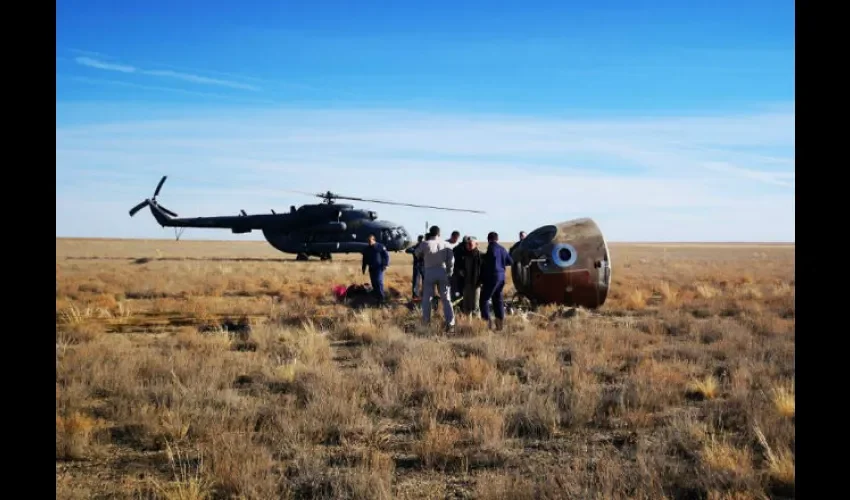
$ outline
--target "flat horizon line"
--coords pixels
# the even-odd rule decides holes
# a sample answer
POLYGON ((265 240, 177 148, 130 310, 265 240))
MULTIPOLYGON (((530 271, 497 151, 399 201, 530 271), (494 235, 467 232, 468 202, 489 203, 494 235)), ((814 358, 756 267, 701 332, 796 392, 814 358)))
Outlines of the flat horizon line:
MULTIPOLYGON (((771 241, 764 242, 756 241, 624 241, 608 240, 608 244, 652 245, 758 245, 762 246, 771 245, 781 246, 782 245, 796 245, 794 241, 781 242, 771 241)), ((67 236, 57 236, 56 240, 81 240, 104 241, 168 241, 179 242, 173 238, 113 237, 89 237, 67 236)), ((269 245, 265 240, 232 240, 210 239, 187 239, 182 242, 232 243, 238 244, 259 243, 269 245)), ((499 243, 515 243, 515 241, 502 241, 499 243)))

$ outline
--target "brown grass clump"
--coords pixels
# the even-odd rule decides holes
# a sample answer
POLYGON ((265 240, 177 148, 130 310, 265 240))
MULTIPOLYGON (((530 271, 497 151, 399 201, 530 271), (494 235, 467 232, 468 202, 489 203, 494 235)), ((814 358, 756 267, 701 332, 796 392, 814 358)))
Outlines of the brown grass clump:
POLYGON ((756 425, 754 432, 759 443, 766 458, 766 471, 773 491, 793 496, 795 485, 795 461, 793 453, 787 446, 783 446, 778 453, 773 450, 764 434, 760 428, 756 425))
POLYGON ((414 445, 413 450, 426 468, 433 468, 444 469, 456 463, 458 456, 456 449, 461 437, 460 431, 456 428, 449 425, 439 424, 433 419, 429 420, 420 440, 414 445))
POLYGON ((263 446, 255 444, 252 440, 243 435, 223 434, 214 438, 209 448, 208 454, 210 478, 214 478, 216 490, 232 497, 261 498, 271 498, 276 495, 279 482, 274 473, 275 463, 271 451, 263 446))
POLYGON ((704 299, 712 299, 719 296, 722 292, 710 284, 704 283, 699 283, 695 285, 695 289, 698 297, 704 299))
POLYGON ((531 394, 525 403, 516 407, 510 412, 507 422, 507 433, 513 437, 532 439, 546 439, 552 437, 556 432, 560 417, 556 401, 551 397, 535 394, 531 394))
POLYGON ((154 478, 149 481, 149 487, 142 489, 152 493, 155 497, 167 500, 206 500, 213 497, 213 485, 207 476, 202 457, 195 463, 177 447, 168 446, 166 454, 172 475, 169 480, 159 480, 154 478))
POLYGON ((96 420, 79 412, 75 411, 64 417, 57 415, 56 422, 57 459, 72 460, 81 460, 89 457, 92 449, 92 435, 98 424, 96 420))
POLYGON ((458 360, 456 369, 459 378, 456 386, 461 390, 479 389, 483 387, 485 382, 495 373, 495 367, 488 361, 476 355, 474 355, 458 360))
POLYGON ((701 379, 693 381, 689 385, 689 393, 702 399, 714 399, 718 396, 719 390, 719 385, 717 379, 712 375, 710 375, 701 379))
POLYGON ((102 323, 91 321, 81 321, 68 324, 57 332, 57 342, 75 344, 91 342, 105 335, 106 329, 102 323))
POLYGON ((648 294, 642 289, 635 288, 626 293, 623 303, 624 307, 629 310, 635 310, 642 309, 647 306, 647 301, 649 298, 648 294))
MULTIPOLYGON (((455 334, 445 334, 438 323, 421 328, 418 309, 405 308, 410 279, 409 255, 399 253, 386 275, 386 287, 403 295, 384 309, 356 309, 333 299, 332 286, 364 282, 357 256, 336 255, 332 262, 299 262, 258 242, 57 240, 56 351, 56 430, 57 498, 446 498, 670 498, 757 499, 795 496, 795 290, 793 245, 612 245, 614 283, 607 303, 595 312, 548 305, 524 315, 509 315, 501 332, 490 332, 479 318, 459 315, 455 334)), ((509 274, 505 297, 514 294, 509 274)))
POLYGON ((795 416, 795 398, 794 385, 792 381, 791 387, 782 386, 778 386, 773 389, 772 400, 779 414, 785 417, 791 417, 795 416))
POLYGON ((704 444, 700 454, 701 464, 706 474, 720 476, 727 476, 733 479, 745 478, 753 474, 752 458, 752 453, 749 449, 737 447, 727 442, 721 440, 711 435, 708 441, 704 444))
POLYGON ((678 289, 672 284, 668 282, 664 282, 658 285, 657 291, 660 295, 662 299, 663 304, 668 305, 677 305, 679 299, 680 293, 678 289))
POLYGON ((505 432, 505 419, 500 410, 496 408, 483 406, 475 406, 468 409, 464 417, 464 424, 467 428, 473 440, 484 448, 491 449, 497 449, 502 445, 505 432))

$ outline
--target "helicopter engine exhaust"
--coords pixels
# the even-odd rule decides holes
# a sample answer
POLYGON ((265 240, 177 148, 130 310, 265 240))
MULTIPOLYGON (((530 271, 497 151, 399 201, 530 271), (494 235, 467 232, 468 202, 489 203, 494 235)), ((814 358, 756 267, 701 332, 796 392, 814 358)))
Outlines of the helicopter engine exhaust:
POLYGON ((606 300, 611 281, 611 262, 609 250, 603 235, 596 223, 590 218, 581 218, 550 225, 544 225, 529 233, 526 238, 512 248, 511 255, 514 262, 511 271, 514 286, 518 292, 536 304, 558 304, 571 307, 577 306, 592 309, 600 308, 606 300))

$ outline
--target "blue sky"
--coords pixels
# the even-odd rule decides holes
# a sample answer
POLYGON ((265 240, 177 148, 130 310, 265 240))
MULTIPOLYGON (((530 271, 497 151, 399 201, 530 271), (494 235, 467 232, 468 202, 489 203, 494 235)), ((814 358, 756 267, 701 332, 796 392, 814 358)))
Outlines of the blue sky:
MULTIPOLYGON (((160 228, 146 211, 131 219, 126 211, 151 193, 162 174, 170 176, 159 199, 182 216, 223 215, 281 210, 313 200, 284 190, 341 192, 353 196, 487 210, 486 216, 371 204, 382 218, 394 220, 419 233, 427 221, 481 236, 494 229, 505 235, 584 215, 596 219, 610 241, 794 241, 795 187, 794 2, 462 2, 374 2, 113 2, 57 1, 57 236, 171 238, 173 230, 160 228)), ((182 238, 215 239, 260 239, 261 235, 232 235, 226 231, 187 229, 182 238)))

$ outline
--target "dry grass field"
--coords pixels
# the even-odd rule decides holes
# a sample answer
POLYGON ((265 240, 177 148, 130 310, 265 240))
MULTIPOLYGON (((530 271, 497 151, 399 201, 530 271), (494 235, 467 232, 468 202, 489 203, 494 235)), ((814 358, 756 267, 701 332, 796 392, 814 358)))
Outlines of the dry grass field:
POLYGON ((593 312, 551 308, 509 316, 503 332, 489 332, 480 320, 460 318, 455 335, 418 326, 419 313, 403 306, 410 289, 410 256, 393 253, 386 286, 402 295, 391 308, 355 310, 334 301, 332 285, 369 281, 360 273, 358 256, 335 256, 334 262, 299 262, 261 242, 56 240, 56 498, 399 498, 548 499, 552 498, 717 499, 793 498, 795 481, 795 269, 793 245, 612 245, 613 288, 605 307, 593 312))

